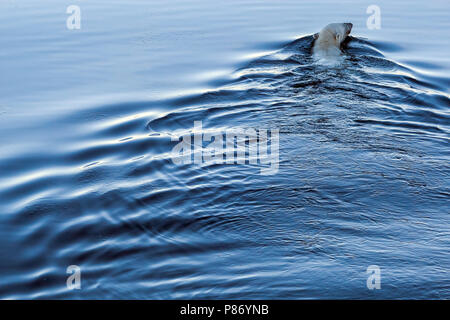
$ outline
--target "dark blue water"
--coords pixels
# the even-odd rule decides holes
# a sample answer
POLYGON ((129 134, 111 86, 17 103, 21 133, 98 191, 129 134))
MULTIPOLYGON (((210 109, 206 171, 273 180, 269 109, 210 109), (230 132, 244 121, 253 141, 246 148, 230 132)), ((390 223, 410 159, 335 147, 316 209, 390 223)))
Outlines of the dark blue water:
POLYGON ((449 28, 448 15, 450 7, 447 1, 382 3, 382 30, 368 30, 365 23, 367 3, 302 3, 298 1, 172 1, 112 1, 78 2, 82 10, 82 30, 65 29, 66 9, 71 1, 49 1, 42 3, 7 1, 1 3, 0 48, 0 128, 0 298, 130 299, 347 298, 450 298, 450 165, 449 28), (278 172, 262 176, 259 164, 175 164, 172 157, 173 137, 192 133, 195 121, 202 121, 204 133, 222 132, 229 128, 279 128, 279 153, 278 172), (311 56, 312 34, 329 22, 353 21, 354 27, 341 61, 332 65, 318 64, 311 56), (366 268, 372 264, 381 268, 381 290, 368 290, 366 268), (81 290, 69 290, 66 286, 68 265, 81 267, 81 290))

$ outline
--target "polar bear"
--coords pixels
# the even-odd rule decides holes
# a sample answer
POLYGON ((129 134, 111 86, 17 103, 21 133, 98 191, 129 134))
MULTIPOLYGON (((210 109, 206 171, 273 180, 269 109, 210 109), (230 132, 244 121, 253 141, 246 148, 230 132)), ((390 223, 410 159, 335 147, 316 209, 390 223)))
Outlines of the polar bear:
POLYGON ((331 23, 324 28, 318 33, 314 34, 314 42, 312 50, 313 54, 323 56, 338 56, 341 52, 341 48, 342 44, 350 33, 353 26, 352 23, 331 23))

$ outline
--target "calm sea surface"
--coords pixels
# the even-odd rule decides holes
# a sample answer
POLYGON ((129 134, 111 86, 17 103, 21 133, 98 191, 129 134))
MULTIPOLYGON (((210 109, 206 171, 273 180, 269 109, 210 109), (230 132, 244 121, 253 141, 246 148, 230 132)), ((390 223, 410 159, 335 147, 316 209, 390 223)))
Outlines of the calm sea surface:
POLYGON ((0 0, 0 299, 214 299, 338 298, 343 299, 450 298, 450 55, 450 4, 449 0, 405 1, 191 0, 94 0, 0 0), (202 133, 221 133, 228 129, 279 129, 279 160, 275 174, 261 175, 261 164, 174 163, 173 151, 178 136, 194 133, 194 121, 202 121, 202 133), (322 65, 310 57, 311 35, 330 22, 352 22, 354 26, 342 60, 334 65, 322 65), (71 290, 66 286, 67 266, 81 267, 81 290, 71 290), (381 29, 368 30, 366 8, 373 4, 381 8, 381 29), (381 289, 368 290, 366 268, 375 265, 381 269, 381 289), (70 4, 81 8, 81 30, 69 30, 66 25, 70 4))

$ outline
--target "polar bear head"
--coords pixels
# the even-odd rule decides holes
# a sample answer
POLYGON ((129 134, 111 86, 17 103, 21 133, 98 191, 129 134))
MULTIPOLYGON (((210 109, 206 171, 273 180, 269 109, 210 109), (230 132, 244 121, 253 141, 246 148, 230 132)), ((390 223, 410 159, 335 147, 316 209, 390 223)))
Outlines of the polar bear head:
POLYGON ((315 43, 314 41, 313 52, 314 53, 334 54, 338 54, 341 52, 340 49, 342 44, 350 33, 353 27, 352 23, 331 23, 324 28, 318 33, 314 34, 315 43))

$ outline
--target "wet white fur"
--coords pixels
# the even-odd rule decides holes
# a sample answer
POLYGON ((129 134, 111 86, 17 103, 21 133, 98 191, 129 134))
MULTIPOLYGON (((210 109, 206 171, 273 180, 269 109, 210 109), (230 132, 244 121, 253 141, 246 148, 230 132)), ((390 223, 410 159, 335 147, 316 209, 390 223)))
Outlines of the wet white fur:
POLYGON ((334 58, 338 57, 342 53, 341 48, 342 43, 347 37, 350 33, 352 28, 352 23, 331 23, 324 28, 318 33, 314 35, 315 41, 313 47, 313 53, 315 57, 319 59, 328 58, 334 58))

